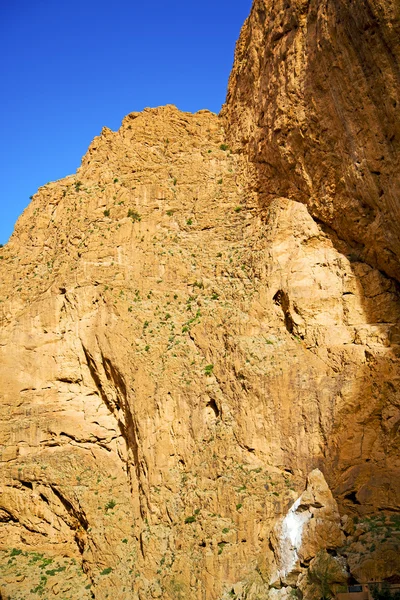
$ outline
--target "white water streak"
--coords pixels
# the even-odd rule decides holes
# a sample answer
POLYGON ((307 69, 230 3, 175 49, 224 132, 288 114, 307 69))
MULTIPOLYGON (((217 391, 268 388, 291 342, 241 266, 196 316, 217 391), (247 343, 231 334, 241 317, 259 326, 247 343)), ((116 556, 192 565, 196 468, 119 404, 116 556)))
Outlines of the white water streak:
POLYGON ((301 502, 301 496, 289 510, 281 525, 280 546, 279 548, 281 561, 280 570, 280 574, 283 578, 292 571, 298 560, 298 552, 301 546, 302 542, 303 529, 308 520, 311 518, 311 514, 308 510, 297 512, 301 502))

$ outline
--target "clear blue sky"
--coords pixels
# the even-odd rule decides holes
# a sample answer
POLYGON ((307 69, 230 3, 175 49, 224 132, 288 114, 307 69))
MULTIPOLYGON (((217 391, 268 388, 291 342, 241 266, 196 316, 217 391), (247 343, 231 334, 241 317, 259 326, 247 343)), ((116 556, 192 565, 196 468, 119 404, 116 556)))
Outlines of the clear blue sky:
POLYGON ((233 60, 234 47, 241 27, 251 8, 251 0, 153 0, 145 2, 138 0, 0 0, 0 78, 2 90, 0 97, 0 202, 1 208, 0 243, 5 243, 12 232, 15 221, 29 202, 29 198, 41 185, 75 172, 91 140, 106 126, 116 130, 126 113, 169 103, 177 105, 180 109, 193 112, 205 107, 218 113, 225 98, 227 81, 233 60))

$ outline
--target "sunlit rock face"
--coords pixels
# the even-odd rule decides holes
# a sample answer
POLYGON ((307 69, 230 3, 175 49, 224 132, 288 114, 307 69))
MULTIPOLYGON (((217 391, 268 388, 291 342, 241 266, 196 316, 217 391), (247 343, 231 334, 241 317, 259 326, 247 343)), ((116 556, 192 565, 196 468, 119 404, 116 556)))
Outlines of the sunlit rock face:
POLYGON ((230 141, 250 158, 257 170, 254 184, 266 204, 278 194, 307 204, 311 214, 349 244, 349 251, 399 280, 400 233, 399 198, 400 121, 398 117, 400 86, 399 64, 400 60, 400 6, 397 0, 352 1, 344 0, 255 0, 249 17, 244 26, 238 43, 224 111, 230 141))
MULTIPOLYGON (((45 595, 82 599, 146 600, 150 598, 201 600, 284 600, 304 590, 305 597, 320 593, 318 586, 308 589, 308 575, 330 560, 335 582, 344 576, 339 554, 346 556, 352 573, 365 578, 374 535, 384 542, 375 576, 389 576, 397 570, 399 486, 399 331, 400 309, 393 238, 394 222, 386 230, 384 209, 374 227, 362 218, 356 228, 359 195, 351 204, 337 203, 331 182, 346 176, 339 147, 329 147, 319 133, 329 194, 324 196, 318 183, 307 195, 278 153, 294 148, 290 137, 270 154, 268 143, 260 138, 260 154, 254 153, 254 137, 273 108, 257 90, 260 81, 270 81, 280 99, 288 92, 280 77, 264 80, 258 57, 268 50, 271 61, 290 74, 299 72, 289 47, 279 62, 274 53, 291 40, 308 57, 296 36, 309 30, 311 18, 281 36, 269 38, 269 28, 277 28, 276 9, 282 17, 309 9, 301 4, 263 6, 257 1, 242 33, 223 119, 205 110, 192 115, 169 106, 128 115, 116 133, 105 128, 92 143, 77 174, 42 187, 19 220, 11 240, 0 252, 0 595, 7 600, 45 595), (259 69, 259 78, 247 79, 246 66, 259 69), (387 231, 389 241, 380 254, 376 251, 387 231), (247 40, 248 60, 243 62, 243 40, 247 40), (341 533, 337 505, 344 519, 341 533)), ((333 6, 321 3, 316 14, 330 32, 333 6)), ((313 118, 305 105, 304 118, 323 128, 325 115, 317 101, 313 118)), ((397 12, 393 6, 376 19, 377 29, 397 12)), ((319 153, 303 149, 318 173, 319 153)), ((374 160, 375 146, 364 146, 368 160, 374 160)))

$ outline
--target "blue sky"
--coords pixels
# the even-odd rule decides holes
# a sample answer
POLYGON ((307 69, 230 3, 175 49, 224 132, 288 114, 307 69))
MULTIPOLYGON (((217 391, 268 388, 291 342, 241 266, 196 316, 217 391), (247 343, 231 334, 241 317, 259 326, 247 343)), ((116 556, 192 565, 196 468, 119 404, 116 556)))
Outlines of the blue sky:
POLYGON ((1 175, 0 198, 1 210, 0 243, 5 243, 11 234, 16 220, 40 185, 75 172, 91 140, 106 126, 116 130, 127 113, 170 103, 183 110, 193 112, 205 107, 218 113, 225 98, 227 82, 232 65, 235 44, 241 27, 251 8, 251 0, 180 0, 141 2, 137 0, 69 0, 63 3, 56 0, 0 0, 0 79, 2 87, 0 98, 0 171, 1 175))

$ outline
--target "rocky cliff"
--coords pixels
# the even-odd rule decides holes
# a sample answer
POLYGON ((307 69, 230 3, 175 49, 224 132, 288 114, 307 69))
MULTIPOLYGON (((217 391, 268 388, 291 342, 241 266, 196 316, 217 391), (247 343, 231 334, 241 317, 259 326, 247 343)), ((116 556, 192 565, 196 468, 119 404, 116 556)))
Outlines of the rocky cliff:
POLYGON ((247 153, 257 168, 255 187, 259 190, 261 201, 265 203, 278 194, 306 204, 311 214, 350 246, 351 250, 366 262, 399 279, 399 201, 400 122, 398 115, 400 100, 400 6, 397 0, 255 0, 250 15, 243 28, 237 47, 234 67, 231 75, 225 111, 230 139, 247 153))
MULTIPOLYGON (((0 379, 0 598, 13 600, 40 597, 115 599, 250 599, 321 598, 321 572, 330 572, 330 585, 343 585, 351 572, 359 581, 392 576, 399 571, 399 316, 395 209, 396 136, 380 167, 379 205, 370 213, 377 175, 366 175, 352 195, 343 128, 348 134, 359 117, 358 97, 365 97, 365 131, 353 141, 364 153, 363 170, 375 160, 376 135, 387 135, 380 125, 381 111, 393 109, 396 10, 354 1, 353 20, 361 39, 340 37, 349 25, 341 3, 256 3, 242 33, 222 118, 203 110, 191 116, 170 106, 127 115, 117 133, 104 129, 91 145, 77 174, 41 188, 18 222, 11 240, 0 252, 0 379), (352 52, 372 33, 362 19, 369 19, 383 52, 374 59, 391 94, 376 114, 367 111, 371 97, 359 82, 353 97, 335 84, 312 101, 309 86, 321 87, 317 76, 338 52, 347 69, 359 68, 352 52), (339 127, 332 115, 340 112, 333 90, 349 103, 339 127)), ((376 94, 383 93, 373 70, 365 79, 376 94)))

